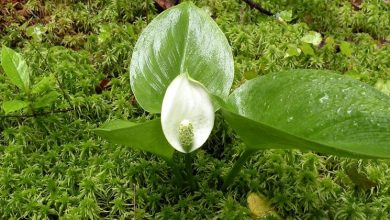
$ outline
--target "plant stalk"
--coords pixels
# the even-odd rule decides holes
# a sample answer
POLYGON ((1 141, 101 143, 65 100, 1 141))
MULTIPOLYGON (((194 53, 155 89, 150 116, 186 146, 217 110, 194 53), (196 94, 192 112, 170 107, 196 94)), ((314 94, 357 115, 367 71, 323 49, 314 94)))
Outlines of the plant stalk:
POLYGON ((168 163, 171 167, 173 171, 174 176, 176 179, 177 184, 181 187, 183 182, 183 177, 178 168, 176 164, 171 160, 167 160, 168 163))
POLYGON ((231 185, 234 179, 239 173, 242 167, 248 159, 252 156, 255 151, 256 150, 245 150, 243 154, 240 157, 235 163, 232 168, 228 174, 224 179, 224 183, 222 187, 224 190, 227 189, 228 186, 231 185))
POLYGON ((191 187, 192 189, 194 186, 194 182, 192 166, 192 160, 191 155, 190 153, 186 153, 185 156, 186 175, 187 178, 189 182, 189 184, 191 187))

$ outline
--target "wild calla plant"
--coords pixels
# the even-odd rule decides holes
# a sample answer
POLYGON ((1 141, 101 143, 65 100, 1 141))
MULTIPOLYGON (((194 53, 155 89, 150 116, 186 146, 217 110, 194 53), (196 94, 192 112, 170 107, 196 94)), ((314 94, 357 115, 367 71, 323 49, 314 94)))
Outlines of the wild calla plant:
POLYGON ((232 52, 227 40, 215 23, 205 12, 192 4, 185 2, 164 12, 155 18, 142 33, 134 49, 130 69, 130 81, 133 93, 141 107, 152 113, 161 113, 161 118, 143 123, 136 123, 124 121, 111 121, 99 128, 96 133, 114 143, 123 144, 154 153, 171 162, 174 149, 184 153, 189 153, 197 149, 206 141, 212 129, 214 120, 214 111, 218 110, 217 103, 227 121, 242 139, 248 149, 237 162, 225 180, 225 187, 229 185, 245 160, 256 150, 274 148, 296 148, 349 157, 370 158, 390 158, 390 98, 365 84, 329 71, 315 70, 293 70, 270 74, 250 80, 228 96, 234 76, 232 52))
POLYGON ((129 144, 134 147, 154 153, 166 159, 171 160, 173 153, 172 145, 180 152, 192 152, 201 146, 207 139, 212 129, 214 120, 214 113, 217 109, 216 104, 211 105, 211 96, 226 99, 232 86, 234 75, 233 56, 228 41, 216 24, 203 10, 198 8, 191 3, 183 3, 177 6, 165 11, 155 18, 144 30, 135 46, 130 67, 130 84, 137 101, 145 110, 154 113, 161 113, 161 118, 141 124, 113 121, 108 122, 97 130, 98 134, 115 143, 122 144, 129 144), (188 120, 193 128, 193 144, 185 151, 179 139, 179 130, 185 128, 179 124, 188 120), (137 146, 131 137, 140 137, 145 134, 137 132, 146 125, 154 124, 149 132, 163 134, 148 138, 142 143, 143 147, 137 146), (126 136, 117 135, 119 130, 126 136))

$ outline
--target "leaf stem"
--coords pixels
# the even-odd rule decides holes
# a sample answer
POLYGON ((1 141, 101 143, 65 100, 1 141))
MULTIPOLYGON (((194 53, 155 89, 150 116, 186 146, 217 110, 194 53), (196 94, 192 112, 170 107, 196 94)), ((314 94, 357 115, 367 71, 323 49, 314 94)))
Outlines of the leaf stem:
POLYGON ((35 115, 35 111, 33 106, 32 103, 32 98, 30 90, 27 90, 27 98, 29 103, 28 108, 28 110, 33 114, 31 115, 35 115))
POLYGON ((167 160, 168 165, 169 164, 173 171, 174 175, 174 176, 176 179, 176 181, 179 187, 181 187, 183 182, 183 177, 179 170, 177 165, 171 160, 167 160))
POLYGON ((186 173, 186 176, 189 182, 189 184, 191 188, 192 189, 196 188, 195 187, 194 183, 195 184, 193 176, 192 163, 192 157, 190 153, 186 153, 185 156, 186 173))
POLYGON ((222 187, 224 189, 225 189, 230 185, 231 185, 234 179, 238 174, 245 163, 253 154, 256 150, 245 150, 244 152, 235 163, 232 168, 228 174, 224 179, 224 183, 222 187))

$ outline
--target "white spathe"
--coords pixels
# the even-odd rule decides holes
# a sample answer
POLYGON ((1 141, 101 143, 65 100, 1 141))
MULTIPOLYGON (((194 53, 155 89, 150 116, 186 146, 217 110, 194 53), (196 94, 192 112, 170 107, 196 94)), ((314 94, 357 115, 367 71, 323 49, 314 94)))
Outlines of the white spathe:
POLYGON ((195 80, 189 78, 188 74, 180 74, 169 85, 164 96, 161 113, 161 117, 162 129, 166 138, 171 145, 177 150, 184 153, 189 153, 201 147, 208 138, 213 128, 215 115, 212 102, 204 86, 195 80), (180 126, 183 122, 192 124, 193 130, 193 139, 190 147, 182 146, 179 136, 179 130, 180 126))

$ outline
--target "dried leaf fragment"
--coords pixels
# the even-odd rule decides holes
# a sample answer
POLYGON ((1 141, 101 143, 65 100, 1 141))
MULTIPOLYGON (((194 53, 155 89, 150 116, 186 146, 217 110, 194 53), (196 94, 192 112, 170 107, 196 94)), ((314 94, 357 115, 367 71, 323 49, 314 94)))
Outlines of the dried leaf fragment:
POLYGON ((264 218, 272 216, 277 218, 278 217, 277 213, 274 210, 270 205, 266 198, 262 195, 253 192, 249 194, 247 198, 248 207, 255 218, 264 218))
POLYGON ((165 10, 177 4, 178 2, 178 0, 155 0, 155 1, 161 8, 165 10))
POLYGON ((354 10, 360 10, 361 9, 361 5, 363 1, 364 0, 350 0, 351 4, 352 5, 354 10))
POLYGON ((103 90, 109 90, 111 86, 111 80, 110 78, 106 78, 102 80, 101 80, 99 84, 99 86, 98 84, 95 88, 95 92, 98 94, 101 94, 103 90))

